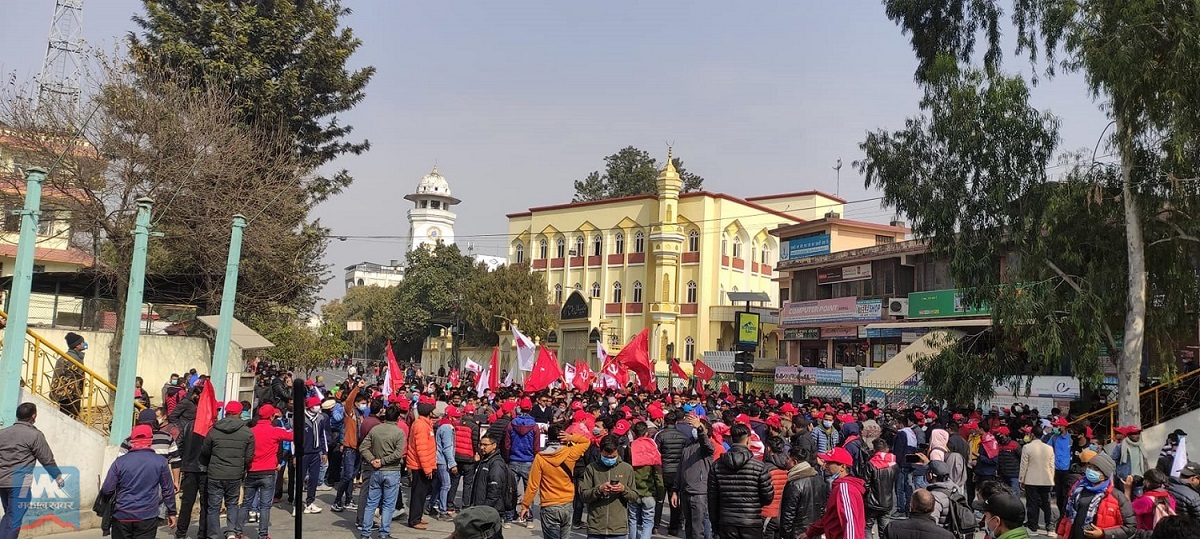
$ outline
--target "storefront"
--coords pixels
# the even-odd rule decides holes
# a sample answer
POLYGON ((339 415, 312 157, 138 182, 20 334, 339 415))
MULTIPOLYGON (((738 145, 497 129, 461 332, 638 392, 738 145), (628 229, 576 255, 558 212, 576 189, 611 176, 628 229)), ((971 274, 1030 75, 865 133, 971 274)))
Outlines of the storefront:
POLYGON ((882 299, 844 298, 786 303, 779 314, 788 365, 808 367, 835 368, 844 366, 863 365, 871 366, 872 343, 865 330, 865 324, 882 320, 882 299))

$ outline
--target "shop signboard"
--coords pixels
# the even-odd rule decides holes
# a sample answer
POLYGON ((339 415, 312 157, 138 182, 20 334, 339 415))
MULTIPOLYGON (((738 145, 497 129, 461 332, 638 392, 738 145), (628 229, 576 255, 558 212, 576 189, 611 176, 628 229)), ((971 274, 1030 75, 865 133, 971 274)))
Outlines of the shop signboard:
POLYGON ((819 369, 812 367, 804 367, 800 369, 798 377, 797 385, 814 385, 818 383, 817 376, 817 372, 819 369))
POLYGON ((872 266, 870 262, 866 263, 840 267, 819 269, 817 273, 817 282, 820 285, 851 281, 866 280, 872 278, 872 266))
POLYGON ((820 333, 822 339, 854 339, 858 337, 858 328, 855 326, 849 326, 847 327, 822 327, 820 333))
POLYGON ((833 369, 806 367, 801 372, 801 379, 803 380, 807 373, 816 383, 823 384, 839 384, 843 383, 843 375, 841 369, 833 369))
POLYGON ((796 385, 800 384, 800 367, 792 366, 779 366, 775 368, 775 384, 796 385))
POLYGON ((758 313, 748 312, 738 312, 736 319, 738 333, 737 338, 737 343, 741 345, 756 346, 759 342, 760 321, 758 313))
POLYGON ((867 328, 865 337, 874 339, 879 338, 902 338, 904 331, 902 328, 867 328))
POLYGON ((927 328, 912 328, 908 329, 903 329, 901 335, 901 343, 908 344, 915 342, 925 335, 930 330, 927 328))
POLYGON ((786 303, 780 313, 781 325, 784 327, 835 322, 879 321, 882 316, 882 299, 858 300, 855 296, 829 299, 800 302, 790 302, 786 303))
POLYGON ((820 340, 820 332, 819 328, 790 328, 784 330, 783 340, 789 341, 796 340, 820 340))
POLYGON ((990 314, 990 310, 986 305, 975 309, 964 303, 962 293, 955 289, 909 293, 909 302, 908 319, 957 317, 990 314))
POLYGON ((821 234, 819 235, 801 238, 794 238, 790 239, 785 242, 785 247, 782 251, 785 260, 791 260, 808 257, 827 254, 831 253, 831 238, 829 234, 821 234))
MULTIPOLYGON (((842 377, 845 382, 856 383, 859 379, 859 375, 855 368, 856 367, 842 367, 842 377)), ((871 367, 864 367, 860 377, 865 379, 878 369, 871 367)))

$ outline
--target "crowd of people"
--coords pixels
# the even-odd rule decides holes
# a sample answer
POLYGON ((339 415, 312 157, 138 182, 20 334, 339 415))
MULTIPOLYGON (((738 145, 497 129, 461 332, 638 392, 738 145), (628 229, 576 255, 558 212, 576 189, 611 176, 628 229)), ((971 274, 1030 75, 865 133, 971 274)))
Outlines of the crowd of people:
MULTIPOLYGON (((544 539, 562 539, 576 529, 591 538, 647 539, 660 533, 689 539, 938 538, 996 537, 1014 539, 1038 535, 1067 538, 1200 537, 1200 464, 1186 460, 1185 432, 1175 431, 1153 462, 1137 427, 1119 427, 1113 440, 1104 439, 1085 422, 1072 423, 1057 408, 1043 412, 1020 404, 987 410, 921 404, 902 408, 815 399, 800 402, 766 393, 669 392, 636 388, 579 391, 565 384, 529 394, 518 384, 478 393, 467 375, 459 385, 428 381, 414 369, 388 387, 378 371, 347 366, 346 379, 328 385, 319 377, 301 382, 291 373, 260 362, 254 400, 204 404, 206 377, 192 372, 172 376, 162 388, 160 405, 145 410, 103 483, 99 507, 115 537, 153 537, 156 525, 166 518, 178 539, 187 536, 198 503, 197 537, 240 539, 251 531, 269 538, 272 508, 315 514, 324 511, 317 494, 325 492, 329 510, 352 522, 360 538, 391 537, 394 519, 415 530, 425 530, 430 519, 455 520, 499 537, 512 526, 539 527, 544 539), (294 399, 303 394, 303 415, 293 416, 294 399), (492 523, 480 507, 493 508, 500 521, 492 523), (205 406, 218 412, 213 421, 204 422, 205 406)), ((0 489, 4 488, 3 464, 16 437, 30 438, 33 419, 27 409, 21 422, 0 432, 0 489)), ((54 463, 48 450, 23 458, 54 463)))

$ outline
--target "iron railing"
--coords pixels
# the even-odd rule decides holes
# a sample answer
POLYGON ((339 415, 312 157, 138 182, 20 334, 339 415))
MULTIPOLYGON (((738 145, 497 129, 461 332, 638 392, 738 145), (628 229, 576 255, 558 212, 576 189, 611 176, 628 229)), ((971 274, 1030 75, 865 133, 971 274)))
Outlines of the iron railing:
MULTIPOLYGON (((1178 376, 1171 380, 1149 387, 1139 393, 1139 401, 1142 423, 1139 427, 1146 428, 1177 417, 1200 407, 1200 370, 1194 370, 1178 376)), ((1113 438, 1114 428, 1118 427, 1118 403, 1114 403, 1077 417, 1071 424, 1085 424, 1092 427, 1094 433, 1107 433, 1109 439, 1113 438)))

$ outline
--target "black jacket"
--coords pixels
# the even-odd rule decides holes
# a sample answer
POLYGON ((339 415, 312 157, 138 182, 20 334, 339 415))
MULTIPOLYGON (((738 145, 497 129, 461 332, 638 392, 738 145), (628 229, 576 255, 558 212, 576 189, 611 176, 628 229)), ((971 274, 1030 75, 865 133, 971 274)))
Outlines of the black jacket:
POLYGON ((512 419, 511 417, 502 417, 498 418, 488 426, 486 433, 490 438, 494 440, 502 447, 505 439, 505 434, 512 419))
POLYGON ((892 520, 884 534, 885 539, 957 539, 953 533, 937 524, 934 520, 927 515, 920 515, 912 514, 909 519, 892 520))
POLYGON ((1020 446, 1014 443, 1010 443, 1000 447, 997 459, 997 472, 1000 477, 1007 479, 1018 478, 1020 470, 1021 450, 1020 446))
POLYGON ((507 467, 498 449, 491 454, 485 457, 478 462, 476 474, 474 480, 472 495, 469 506, 485 505, 497 508, 501 507, 501 498, 507 479, 507 467))
POLYGON ((271 385, 270 398, 274 403, 278 407, 282 406, 282 403, 289 400, 293 397, 293 393, 292 389, 288 387, 281 381, 277 380, 271 385))
POLYGON ((895 505, 895 488, 899 466, 893 465, 882 469, 869 464, 873 476, 867 486, 868 492, 864 505, 866 513, 869 518, 875 518, 891 512, 895 505))
POLYGON ((255 447, 253 434, 240 417, 226 417, 216 422, 204 440, 201 450, 201 460, 207 467, 208 478, 215 480, 238 480, 244 477, 253 460, 255 447))
POLYGON ((1171 477, 1167 488, 1169 492, 1176 500, 1176 513, 1179 515, 1184 515, 1194 520, 1200 520, 1200 492, 1198 492, 1178 477, 1171 477))
MULTIPOLYGON (((673 492, 681 492, 692 495, 707 495, 708 479, 711 474, 711 470, 715 448, 711 440, 707 437, 702 437, 694 443, 683 448, 680 461, 676 470, 672 471, 674 475, 673 484, 667 486, 673 492)), ((664 465, 664 474, 668 473, 664 465)))
POLYGON ((763 521, 761 514, 763 507, 771 502, 774 495, 774 489, 765 464, 761 461, 755 459, 749 448, 743 445, 735 445, 714 462, 708 481, 708 493, 709 515, 714 531, 726 527, 752 527, 761 528, 763 521))
POLYGON ((781 503, 779 529, 781 539, 791 539, 796 537, 822 516, 828 496, 828 485, 817 471, 805 462, 788 471, 788 481, 784 489, 781 503))
POLYGON ((684 448, 691 442, 690 437, 679 430, 678 425, 670 425, 657 434, 656 441, 661 455, 663 475, 668 481, 667 488, 673 490, 672 480, 678 471, 684 448))

